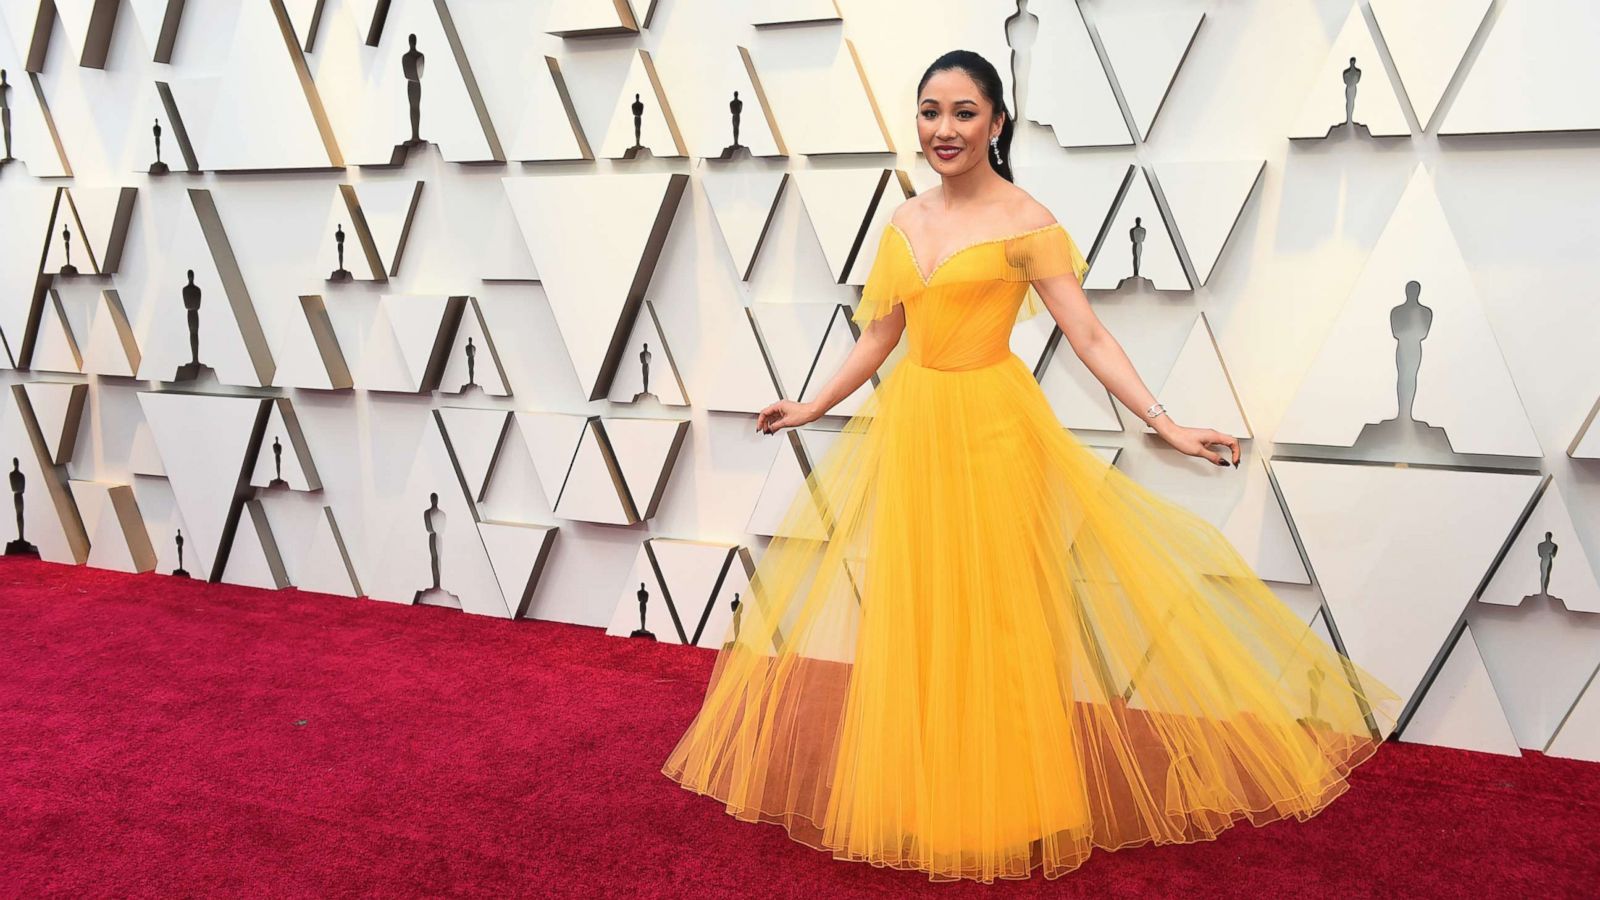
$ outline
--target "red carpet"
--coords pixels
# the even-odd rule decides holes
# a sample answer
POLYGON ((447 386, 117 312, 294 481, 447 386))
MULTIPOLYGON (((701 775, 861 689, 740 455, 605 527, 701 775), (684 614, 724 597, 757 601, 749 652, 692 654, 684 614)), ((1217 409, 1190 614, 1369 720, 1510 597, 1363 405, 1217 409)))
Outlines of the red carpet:
POLYGON ((441 896, 705 897, 1076 896, 1592 896, 1600 873, 1600 766, 1528 754, 1523 760, 1391 742, 1352 776, 1352 790, 1311 821, 1236 826, 1214 842, 1099 852, 1078 871, 1054 881, 930 885, 922 874, 841 861, 793 842, 776 825, 743 823, 659 774, 659 766, 697 708, 714 658, 710 651, 606 637, 599 629, 544 622, 504 622, 433 607, 408 607, 292 591, 271 592, 148 575, 134 575, 0 558, 0 896, 441 896))

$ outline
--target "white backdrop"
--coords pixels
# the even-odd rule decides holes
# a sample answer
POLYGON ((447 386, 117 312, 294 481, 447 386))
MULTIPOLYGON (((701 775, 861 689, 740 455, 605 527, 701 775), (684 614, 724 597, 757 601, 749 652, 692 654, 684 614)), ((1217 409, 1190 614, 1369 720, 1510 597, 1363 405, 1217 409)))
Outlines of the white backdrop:
POLYGON ((1098 1, 1009 3, 803 2, 633 2, 642 30, 627 31, 608 4, 507 0, 395 0, 381 25, 361 0, 53 0, 3 0, 0 39, 15 160, 0 167, 0 330, 5 338, 0 448, 27 478, 27 535, 46 558, 133 570, 173 570, 177 527, 195 576, 413 602, 431 583, 427 523, 438 533, 443 585, 466 611, 636 629, 640 583, 656 636, 714 646, 778 510, 843 418, 780 439, 753 433, 753 411, 830 376, 853 339, 843 319, 894 204, 937 181, 917 149, 914 87, 928 61, 958 46, 989 56, 1025 97, 1012 155, 1019 177, 1095 255, 1087 282, 1099 313, 1178 421, 1248 435, 1243 468, 1220 471, 1166 449, 1112 403, 1040 317, 1014 337, 1067 425, 1135 477, 1217 521, 1308 624, 1411 697, 1403 738, 1514 754, 1519 746, 1600 760, 1600 587, 1600 423, 1585 431, 1600 394, 1599 335, 1600 18, 1585 0, 1098 1), (1426 338, 1402 337, 1417 371, 1413 427, 1376 426, 1398 413, 1391 311, 1413 279, 1433 317, 1426 338), (412 32, 425 55, 420 132, 431 144, 394 156, 410 132, 401 60, 412 32), (190 353, 181 289, 191 268, 202 291, 200 357, 217 379, 171 383, 190 353), (732 90, 743 100, 740 141, 756 153, 723 160, 732 90), (1146 228, 1144 284, 1126 281, 1133 216, 1146 228), (344 229, 350 282, 331 283, 336 225, 344 229), (171 175, 149 176, 156 116, 171 175), (1540 542, 1548 530, 1559 548, 1540 596, 1540 542), (1344 73, 1354 55, 1361 74, 1347 128, 1344 73), (469 336, 479 390, 460 395, 469 336), (632 159, 634 93, 648 152, 632 159), (652 399, 640 398, 642 345, 649 344, 652 399), (62 277, 67 225, 78 277, 62 277))

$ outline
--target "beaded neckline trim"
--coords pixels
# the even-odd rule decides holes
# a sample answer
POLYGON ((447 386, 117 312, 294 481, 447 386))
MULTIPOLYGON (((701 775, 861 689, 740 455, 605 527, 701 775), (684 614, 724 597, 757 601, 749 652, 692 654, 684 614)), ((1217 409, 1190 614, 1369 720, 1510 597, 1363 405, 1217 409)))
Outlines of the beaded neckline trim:
POLYGON ((978 247, 1023 237, 1057 227, 1061 227, 1059 221, 1018 232, 984 239, 972 242, 957 249, 948 254, 936 263, 932 271, 924 275, 916 252, 908 235, 892 221, 887 224, 899 235, 910 257, 911 262, 924 286, 929 286, 941 268, 963 253, 978 247))

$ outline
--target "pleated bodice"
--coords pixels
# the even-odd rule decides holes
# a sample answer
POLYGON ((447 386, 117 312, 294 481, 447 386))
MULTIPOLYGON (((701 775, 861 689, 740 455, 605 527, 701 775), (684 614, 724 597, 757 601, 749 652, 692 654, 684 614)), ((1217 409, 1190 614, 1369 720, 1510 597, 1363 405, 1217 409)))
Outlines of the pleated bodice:
POLYGON ((883 229, 874 262, 853 320, 862 326, 890 312, 896 304, 905 304, 908 360, 923 367, 951 371, 979 368, 997 363, 1009 356, 1010 336, 1015 322, 1034 316, 1043 306, 1031 282, 1070 272, 1080 280, 1088 264, 1067 231, 1058 223, 967 244, 939 260, 926 276, 908 236, 892 222, 883 229))

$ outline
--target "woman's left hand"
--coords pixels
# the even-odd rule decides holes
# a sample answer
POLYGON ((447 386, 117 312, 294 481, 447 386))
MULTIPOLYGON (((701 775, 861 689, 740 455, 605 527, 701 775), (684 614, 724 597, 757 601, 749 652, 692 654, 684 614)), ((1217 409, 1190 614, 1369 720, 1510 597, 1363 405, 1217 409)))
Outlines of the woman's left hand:
POLYGON ((1237 466, 1240 456, 1238 439, 1213 429, 1175 426, 1162 432, 1161 436, 1174 448, 1187 455, 1205 458, 1214 464, 1224 466, 1229 465, 1230 461, 1211 449, 1207 445, 1222 445, 1231 449, 1231 464, 1237 466))

